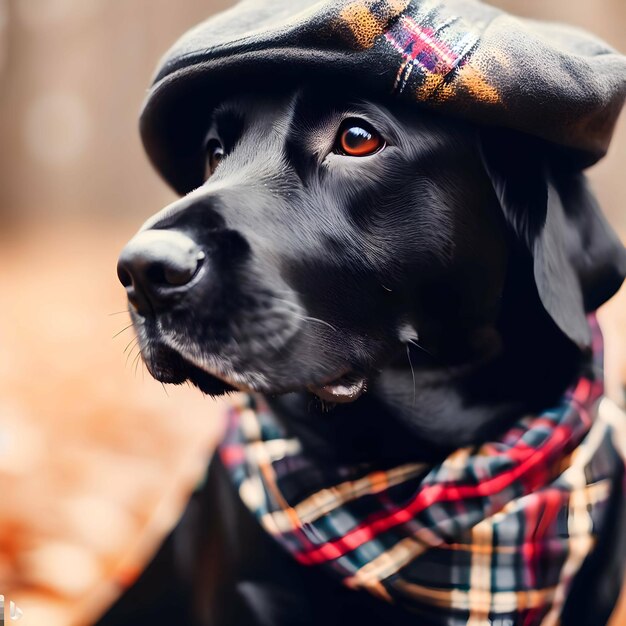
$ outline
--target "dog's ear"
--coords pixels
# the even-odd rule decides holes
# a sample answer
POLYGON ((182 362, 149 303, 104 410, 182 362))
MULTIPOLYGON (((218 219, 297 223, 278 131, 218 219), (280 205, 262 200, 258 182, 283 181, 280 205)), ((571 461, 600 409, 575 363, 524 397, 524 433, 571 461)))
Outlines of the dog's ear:
POLYGON ((585 313, 594 310, 614 294, 620 286, 626 274, 626 252, 618 238, 604 218, 593 195, 588 187, 583 174, 577 171, 555 169, 542 146, 537 141, 514 132, 493 129, 480 131, 480 145, 484 167, 490 179, 506 220, 517 238, 525 245, 533 259, 534 278, 542 305, 560 329, 582 349, 589 348, 591 339, 585 313))

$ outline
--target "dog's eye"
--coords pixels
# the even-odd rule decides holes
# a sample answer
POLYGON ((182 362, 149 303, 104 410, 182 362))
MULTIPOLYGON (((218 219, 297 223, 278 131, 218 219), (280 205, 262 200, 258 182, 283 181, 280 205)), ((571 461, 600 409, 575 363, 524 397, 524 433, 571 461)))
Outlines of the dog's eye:
POLYGON ((350 119, 343 122, 338 133, 335 149, 337 153, 349 156, 355 156, 359 157, 372 155, 384 148, 385 142, 381 135, 368 124, 361 120, 350 119))
POLYGON ((221 143, 216 139, 211 139, 207 145, 207 157, 206 176, 207 178, 212 175, 224 156, 224 149, 221 143))

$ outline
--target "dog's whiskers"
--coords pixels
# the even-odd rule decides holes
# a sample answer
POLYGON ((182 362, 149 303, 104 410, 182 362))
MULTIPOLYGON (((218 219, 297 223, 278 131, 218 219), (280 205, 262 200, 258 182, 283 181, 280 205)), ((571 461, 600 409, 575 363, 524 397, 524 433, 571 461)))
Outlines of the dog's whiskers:
POLYGON ((411 371, 413 383, 413 404, 415 407, 416 399, 416 385, 415 374, 410 354, 410 349, 409 345, 406 345, 406 349, 407 355, 408 360, 411 371))
POLYGON ((121 310, 123 311, 119 311, 108 314, 108 316, 114 316, 122 314, 129 314, 129 311, 127 310, 121 310))
POLYGON ((112 339, 114 339, 133 326, 133 325, 132 321, 131 323, 121 330, 113 335, 112 339))
MULTIPOLYGON (((133 348, 128 352, 125 363, 125 367, 129 366, 128 365, 129 360, 135 356, 134 353, 135 349, 138 348, 138 343, 133 346, 133 348)), ((138 354, 142 354, 139 348, 138 353, 138 354)), ((133 361, 134 363, 134 358, 133 361)))
POLYGON ((131 344, 136 343, 139 341, 138 337, 136 336, 130 340, 126 346, 123 351, 123 354, 125 354, 131 345, 131 344))
POLYGON ((131 365, 132 368, 134 364, 134 375, 136 378, 137 373, 137 369, 139 364, 139 358, 141 355, 141 351, 139 351, 135 357, 131 365))
POLYGON ((411 339, 407 339, 406 341, 412 345, 413 345, 432 357, 435 358, 435 357, 432 353, 422 346, 415 340, 411 339))
MULTIPOLYGON (((335 332, 338 332, 336 327, 324 320, 310 316, 304 316, 292 310, 293 315, 299 319, 303 321, 315 322, 324 325, 328 327, 335 332)), ((287 305, 292 308, 294 305, 293 303, 285 299, 272 296, 273 299, 287 305)))
POLYGON ((329 323, 324 320, 309 316, 301 316, 297 314, 295 315, 300 319, 304 321, 308 321, 315 322, 322 324, 328 327, 335 332, 338 332, 336 327, 329 323))

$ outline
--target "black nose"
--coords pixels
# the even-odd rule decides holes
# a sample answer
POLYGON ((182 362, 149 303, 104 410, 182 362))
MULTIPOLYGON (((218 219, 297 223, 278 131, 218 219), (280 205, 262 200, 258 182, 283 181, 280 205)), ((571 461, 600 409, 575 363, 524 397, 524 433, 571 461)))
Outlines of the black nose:
POLYGON ((193 240, 180 232, 167 230, 146 230, 138 234, 125 246, 120 255, 117 268, 118 277, 125 288, 130 302, 140 314, 164 310, 184 294, 190 281, 197 273, 203 262, 205 255, 193 240))

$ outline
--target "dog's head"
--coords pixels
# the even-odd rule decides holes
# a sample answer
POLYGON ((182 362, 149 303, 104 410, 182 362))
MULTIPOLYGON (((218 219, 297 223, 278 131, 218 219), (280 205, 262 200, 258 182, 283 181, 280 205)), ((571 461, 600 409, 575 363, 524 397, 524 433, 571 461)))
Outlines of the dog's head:
POLYGON ((548 326, 584 351, 590 345, 585 315, 613 294, 622 281, 626 263, 621 245, 603 219, 580 174, 554 165, 556 159, 542 143, 511 132, 481 129, 472 124, 353 94, 321 97, 326 90, 310 85, 270 93, 236 93, 205 113, 205 179, 195 181, 197 188, 150 218, 122 252, 117 272, 127 292, 144 360, 153 376, 164 382, 178 383, 188 379, 210 394, 236 388, 274 394, 305 389, 332 402, 355 400, 378 374, 403 358, 404 367, 412 364, 408 349, 423 357, 418 367, 434 368, 485 363, 517 341, 520 346, 533 336, 533 320, 544 319, 548 326))

